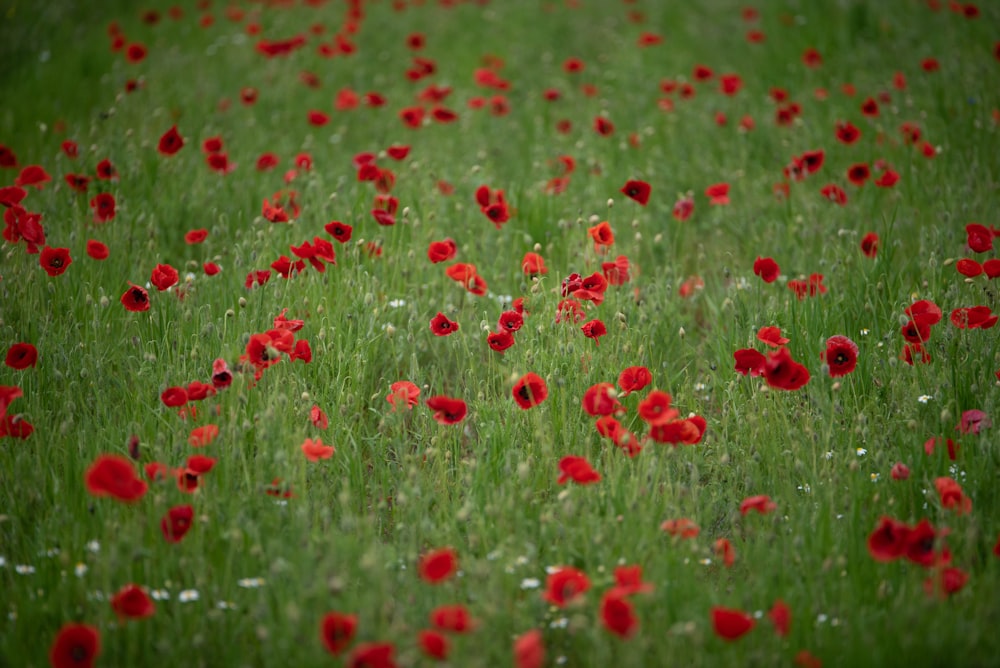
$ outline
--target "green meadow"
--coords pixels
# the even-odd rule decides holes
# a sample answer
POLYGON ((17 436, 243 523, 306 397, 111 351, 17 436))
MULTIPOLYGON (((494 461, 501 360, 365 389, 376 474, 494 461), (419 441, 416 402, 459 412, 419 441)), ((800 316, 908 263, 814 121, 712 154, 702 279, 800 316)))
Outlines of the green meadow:
POLYGON ((252 0, 148 3, 4 0, 0 30, 0 243, 0 666, 672 666, 990 666, 1000 651, 1000 439, 996 438, 1000 364, 998 329, 1000 130, 1000 6, 930 0, 659 3, 651 0, 252 0))

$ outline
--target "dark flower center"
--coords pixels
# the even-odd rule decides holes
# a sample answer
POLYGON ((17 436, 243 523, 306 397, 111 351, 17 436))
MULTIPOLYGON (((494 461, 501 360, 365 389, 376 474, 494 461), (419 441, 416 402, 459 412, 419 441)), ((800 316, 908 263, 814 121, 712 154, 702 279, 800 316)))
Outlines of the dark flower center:
POLYGON ((842 352, 838 352, 834 360, 834 365, 841 365, 847 363, 849 360, 848 356, 842 352))

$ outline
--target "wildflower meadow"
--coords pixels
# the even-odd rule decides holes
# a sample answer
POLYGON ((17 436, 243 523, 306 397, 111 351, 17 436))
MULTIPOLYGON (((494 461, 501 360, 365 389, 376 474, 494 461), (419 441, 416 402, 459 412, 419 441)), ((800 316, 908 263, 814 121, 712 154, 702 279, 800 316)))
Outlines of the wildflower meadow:
POLYGON ((939 0, 705 0, 147 0, 5 0, 0 35, 0 206, 0 592, 0 666, 512 666, 990 666, 1000 654, 1000 400, 1000 252, 1000 5, 939 0))

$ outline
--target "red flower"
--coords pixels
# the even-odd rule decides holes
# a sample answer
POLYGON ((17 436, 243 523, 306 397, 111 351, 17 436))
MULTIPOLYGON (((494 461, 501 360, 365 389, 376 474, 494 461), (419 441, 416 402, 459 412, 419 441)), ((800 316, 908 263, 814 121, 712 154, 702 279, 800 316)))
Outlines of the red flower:
POLYGON ((217 425, 209 424, 200 427, 194 428, 189 435, 188 442, 192 447, 202 447, 211 443, 219 434, 219 429, 217 425))
POLYGON ((8 350, 5 359, 5 365, 16 370, 23 370, 29 367, 36 367, 38 354, 36 347, 29 343, 14 343, 8 350))
POLYGON ((957 261, 955 266, 957 271, 964 276, 971 278, 981 275, 983 272, 983 266, 975 260, 967 258, 962 258, 957 261))
POLYGON ((103 223, 108 222, 114 219, 116 215, 116 202, 114 197, 109 193, 100 193, 90 200, 90 205, 93 210, 94 220, 98 223, 103 223))
POLYGON ((152 616, 155 612, 155 607, 152 601, 142 588, 134 584, 127 584, 110 599, 111 606, 120 619, 139 619, 152 616))
POLYGON ((100 455, 87 470, 85 474, 85 484, 89 493, 95 496, 110 496, 121 501, 130 503, 140 500, 147 490, 147 484, 137 476, 134 468, 129 460, 117 455, 100 455))
POLYGON ((355 635, 357 624, 357 616, 352 614, 346 614, 338 612, 329 612, 322 618, 320 626, 320 638, 328 652, 335 655, 342 653, 351 643, 355 635))
POLYGON ((394 657, 394 645, 387 643, 368 642, 357 645, 351 653, 347 663, 348 668, 396 668, 394 657))
POLYGON ((600 474, 594 470, 588 461, 582 457, 569 455, 562 458, 559 463, 560 475, 557 481, 560 485, 565 484, 570 480, 582 485, 592 484, 601 480, 600 474))
POLYGON ((629 638, 639 628, 639 621, 630 602, 614 589, 611 589, 602 597, 600 611, 602 623, 607 630, 623 638, 629 638))
POLYGON ((808 369, 791 358, 791 354, 786 347, 768 354, 764 367, 764 376, 769 386, 783 390, 796 390, 808 383, 810 376, 808 369))
POLYGON ((409 381, 396 381, 390 387, 390 394, 385 398, 392 406, 394 411, 401 406, 410 409, 417 405, 420 393, 420 389, 416 385, 409 381))
POLYGON ((339 221, 332 221, 324 226, 325 231, 332 236, 336 240, 341 243, 347 243, 351 238, 353 229, 352 226, 345 224, 339 221))
POLYGON ((847 175, 848 180, 854 185, 860 187, 870 178, 870 170, 867 164, 863 163, 859 163, 853 165, 848 168, 847 175))
POLYGON ((904 555, 908 547, 911 529, 907 524, 883 515, 874 531, 868 536, 867 545, 869 552, 873 559, 885 562, 894 560, 904 555))
POLYGON ((453 259, 457 251, 457 246, 453 240, 449 238, 442 241, 435 241, 430 243, 427 251, 428 259, 435 264, 453 259))
POLYGON ((650 391, 647 395, 639 404, 637 409, 639 417, 650 426, 659 426, 671 421, 679 416, 679 411, 670 407, 672 399, 671 395, 661 390, 654 390, 650 391))
POLYGON ((599 383, 592 386, 586 391, 582 400, 582 406, 587 413, 592 416, 611 415, 622 409, 621 405, 615 395, 615 391, 614 386, 610 383, 599 383))
POLYGON ((543 599, 559 607, 564 607, 584 594, 590 587, 590 581, 584 573, 572 567, 565 566, 557 569, 548 575, 546 583, 546 589, 542 595, 543 599))
POLYGON ((100 633, 96 627, 83 624, 65 624, 61 628, 55 638, 49 652, 49 660, 53 668, 91 668, 96 658, 100 653, 100 633))
POLYGON ((95 260, 101 261, 105 259, 109 256, 109 250, 107 246, 101 242, 94 240, 87 240, 86 251, 88 256, 95 260))
POLYGON ((158 264, 152 271, 150 282, 160 291, 164 291, 178 283, 179 277, 178 271, 169 264, 158 264))
POLYGON ((972 500, 966 496, 958 482, 949 477, 939 477, 935 479, 935 487, 939 495, 942 507, 955 510, 956 514, 961 515, 971 512, 972 508, 972 500))
POLYGON ((628 197, 634 200, 643 206, 647 205, 651 192, 651 187, 647 182, 635 180, 628 180, 620 191, 628 197))
POLYGON ((178 152, 184 145, 184 140, 178 132, 175 125, 161 136, 158 145, 158 151, 165 156, 172 156, 178 152))
POLYGON ((672 210, 672 214, 675 219, 682 222, 686 220, 692 215, 694 208, 694 199, 689 196, 683 196, 676 201, 672 210))
POLYGON ((208 237, 208 230, 203 228, 191 230, 186 233, 184 238, 186 243, 190 245, 194 245, 202 243, 208 237))
POLYGON ((860 130, 850 122, 838 121, 836 125, 836 138, 841 142, 848 145, 855 143, 861 136, 860 130))
POLYGON ((724 74, 719 76, 720 90, 724 95, 731 96, 737 94, 742 87, 742 80, 740 76, 736 74, 724 74))
POLYGON ((936 588, 942 597, 946 597, 958 592, 964 587, 968 580, 969 576, 967 573, 956 567, 943 567, 938 573, 924 581, 924 587, 926 594, 933 597, 936 588))
POLYGON ((766 495, 758 495, 745 498, 740 505, 740 513, 744 516, 752 510, 756 511, 760 514, 766 514, 776 509, 776 504, 766 495))
POLYGON ((66 156, 71 159, 76 159, 78 156, 78 146, 77 142, 70 140, 64 140, 61 144, 61 148, 66 156))
POLYGON ((595 344, 599 345, 599 337, 606 335, 607 333, 606 327, 602 321, 598 319, 594 319, 581 326, 581 329, 585 337, 595 340, 595 344))
POLYGON ((778 264, 771 258, 763 258, 759 256, 754 262, 753 269, 754 273, 760 277, 766 283, 771 283, 778 279, 780 270, 778 264))
POLYGON ((719 183, 708 186, 705 190, 705 195, 710 198, 709 205, 726 205, 730 203, 729 194, 729 183, 719 183))
POLYGON ((812 47, 805 50, 802 57, 802 61, 807 67, 814 68, 819 67, 822 63, 822 57, 818 50, 812 47))
POLYGON ((879 236, 874 232, 869 232, 861 239, 860 247, 864 255, 869 258, 875 258, 877 253, 879 242, 879 236))
POLYGON ((519 330, 523 325, 523 315, 515 310, 511 310, 503 312, 498 320, 498 325, 501 330, 513 333, 519 330))
POLYGON ((687 518, 665 520, 660 526, 661 529, 672 536, 684 539, 696 538, 700 533, 700 528, 691 520, 687 518))
POLYGON ((490 333, 487 337, 487 342, 490 348, 498 352, 502 352, 513 346, 515 342, 513 335, 510 331, 501 328, 499 331, 490 333))
POLYGON ((194 515, 192 506, 188 505, 183 505, 171 507, 161 521, 161 531, 165 539, 171 543, 179 543, 190 529, 193 522, 194 515))
POLYGON ((991 313, 990 307, 986 306, 976 306, 974 307, 964 307, 953 310, 950 315, 950 319, 953 325, 961 329, 973 329, 978 328, 985 329, 989 329, 996 325, 999 316, 991 313))
POLYGON ((418 571, 420 578, 431 584, 439 584, 449 579, 458 571, 457 552, 453 548, 447 547, 429 551, 421 557, 418 566, 418 571))
POLYGON ((549 270, 545 267, 544 260, 539 254, 532 252, 526 252, 522 260, 521 267, 524 274, 529 276, 536 275, 545 275, 549 270))
POLYGON ((749 615, 739 610, 714 606, 711 610, 713 629, 719 637, 727 641, 735 641, 754 628, 755 620, 749 615))
POLYGON ((336 449, 332 446, 327 446, 323 444, 321 439, 312 439, 306 438, 301 446, 302 452, 310 462, 316 462, 322 459, 330 459, 334 454, 336 449))
POLYGON ((791 621, 791 613, 789 607, 781 600, 779 599, 774 602, 771 609, 768 613, 768 616, 774 626, 776 634, 781 637, 786 637, 789 633, 791 621))
POLYGON ((39 263, 46 273, 51 277, 59 276, 64 273, 72 262, 68 248, 52 248, 46 245, 41 251, 39 259, 39 263))
POLYGON ((789 342, 788 338, 782 336, 780 328, 775 326, 769 326, 767 327, 762 327, 757 333, 757 339, 769 346, 777 348, 789 342))
POLYGON ((614 125, 610 120, 602 116, 599 116, 594 118, 593 126, 595 131, 602 136, 610 136, 614 131, 614 125))
POLYGON ((441 630, 457 633, 465 633, 473 630, 476 624, 474 619, 471 616, 465 606, 459 604, 457 605, 448 605, 440 606, 431 611, 430 616, 430 620, 432 625, 441 630))
POLYGON ((446 660, 450 651, 450 644, 448 638, 443 634, 437 631, 424 629, 418 633, 418 643, 424 654, 431 658, 441 660, 446 660))
POLYGON ((993 235, 990 229, 983 225, 976 223, 966 224, 967 242, 968 247, 974 252, 981 253, 990 251, 993 247, 993 235))
POLYGON ((186 389, 183 387, 178 387, 170 387, 163 391, 161 395, 161 401, 168 407, 180 407, 187 403, 188 399, 188 395, 186 389))
POLYGON ((545 661, 545 652, 542 635, 540 631, 535 628, 517 637, 513 646, 514 656, 515 668, 542 668, 545 661))
POLYGON ((991 426, 991 421, 985 412, 977 409, 970 409, 963 412, 960 419, 960 423, 954 429, 964 434, 979 434, 981 429, 986 428, 991 426))
POLYGON ((140 312, 147 311, 150 307, 148 295, 147 291, 141 287, 130 283, 130 287, 122 296, 120 301, 127 310, 135 312, 140 312))
POLYGON ((126 58, 127 62, 134 64, 138 63, 145 59, 147 52, 146 47, 140 43, 132 43, 127 46, 126 51, 126 58))
POLYGON ((439 311, 436 316, 430 320, 430 330, 437 336, 447 336, 459 330, 459 324, 451 320, 439 311))
POLYGON ((621 372, 618 378, 618 386, 621 390, 623 396, 642 390, 651 383, 652 379, 650 371, 645 366, 633 366, 625 369, 621 372))
POLYGON ((901 481, 909 478, 910 474, 909 468, 901 462, 896 462, 893 466, 890 474, 893 479, 901 481))
POLYGON ((841 377, 853 372, 856 367, 857 361, 858 347, 852 340, 844 336, 837 335, 827 339, 826 348, 821 354, 821 358, 828 364, 830 377, 841 377))
POLYGON ((313 405, 310 411, 310 422, 317 428, 323 430, 327 429, 329 422, 326 413, 317 405, 313 405))
POLYGON ((40 191, 44 184, 50 182, 51 178, 47 172, 39 165, 30 165, 23 168, 19 175, 15 180, 14 185, 19 187, 24 186, 33 186, 40 191))
POLYGON ((838 186, 832 183, 824 186, 820 191, 821 195, 825 198, 841 206, 846 206, 848 199, 846 193, 838 186))
POLYGON ((543 378, 532 372, 529 372, 520 378, 514 385, 512 392, 515 401, 519 407, 526 410, 542 403, 548 397, 548 391, 547 386, 543 378))

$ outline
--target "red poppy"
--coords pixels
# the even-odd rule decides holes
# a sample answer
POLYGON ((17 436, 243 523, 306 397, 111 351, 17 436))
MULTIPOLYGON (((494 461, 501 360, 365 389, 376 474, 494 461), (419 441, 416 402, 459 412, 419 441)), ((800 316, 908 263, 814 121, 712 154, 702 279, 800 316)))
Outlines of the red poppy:
POLYGON ((78 146, 77 142, 70 140, 64 140, 61 144, 61 148, 63 152, 68 158, 72 159, 76 159, 78 156, 78 146))
POLYGON ((830 377, 841 377, 853 372, 857 363, 858 347, 852 340, 844 336, 836 335, 827 339, 826 348, 821 354, 821 358, 828 364, 830 377))
POLYGON ((595 344, 599 345, 599 337, 603 336, 607 334, 607 330, 603 322, 598 319, 594 319, 581 326, 581 329, 586 337, 594 340, 595 344))
POLYGON ((433 584, 439 584, 451 578, 458 570, 457 552, 453 548, 447 547, 432 550, 421 556, 418 566, 418 575, 426 582, 433 584))
POLYGON ((152 616, 155 612, 155 607, 151 599, 142 588, 134 584, 127 584, 110 598, 110 604, 120 619, 139 619, 152 616))
POLYGON ((308 461, 317 462, 322 459, 330 459, 334 454, 336 449, 332 446, 327 446, 323 444, 321 439, 314 439, 306 438, 301 446, 302 451, 308 461))
POLYGON ((705 195, 710 198, 709 205, 726 205, 730 203, 729 194, 729 183, 719 183, 708 186, 705 190, 705 195))
POLYGON ((886 188, 894 186, 899 180, 899 173, 888 167, 879 178, 874 181, 875 185, 879 187, 886 188))
POLYGON ((804 366, 792 359, 791 354, 786 347, 768 354, 764 367, 764 376, 769 386, 783 390, 796 390, 808 383, 810 376, 808 369, 804 366))
POLYGON ((166 541, 172 543, 179 543, 185 536, 190 529, 194 518, 193 507, 189 505, 172 506, 161 520, 161 531, 166 541))
POLYGON ((642 581, 642 568, 640 565, 622 566, 616 566, 614 570, 615 585, 610 591, 622 596, 629 596, 642 593, 648 593, 654 590, 654 586, 650 583, 642 581))
POLYGON ((50 277, 58 276, 64 273, 72 262, 68 248, 52 248, 46 245, 41 251, 39 258, 39 264, 50 277))
POLYGON ((545 652, 542 633, 536 629, 532 629, 516 638, 513 648, 515 668, 543 668, 545 661, 545 652))
POLYGON ((585 573, 572 567, 564 566, 555 570, 548 575, 546 582, 546 588, 541 597, 550 603, 559 607, 564 607, 578 598, 590 589, 590 582, 585 573))
POLYGON ((459 324, 451 320, 441 312, 438 312, 435 317, 430 320, 430 328, 434 335, 439 336, 447 336, 459 330, 459 324))
POLYGON ((696 538, 700 533, 700 528, 691 520, 687 518, 665 520, 660 526, 661 529, 672 536, 684 539, 696 538))
POLYGON ((208 230, 203 228, 190 230, 186 233, 184 238, 186 243, 190 245, 194 245, 202 243, 208 237, 208 230))
POLYGON ((600 136, 611 136, 614 132, 614 125, 608 118, 601 116, 597 116, 593 122, 593 128, 600 136))
POLYGON ((923 445, 925 452, 928 456, 932 455, 938 445, 945 445, 947 450, 949 459, 953 461, 957 459, 957 456, 961 446, 950 438, 936 437, 930 437, 923 445))
POLYGON ((450 651, 450 644, 448 638, 443 634, 434 630, 425 629, 418 632, 418 644, 422 652, 428 657, 439 660, 446 660, 450 651))
POLYGON ((86 193, 91 179, 88 176, 79 174, 66 174, 64 179, 71 189, 80 193, 86 193))
POLYGON ((390 643, 369 642, 358 644, 351 652, 346 665, 350 668, 396 668, 396 663, 394 657, 395 647, 390 643))
POLYGON ((104 223, 113 220, 116 216, 116 202, 114 196, 109 193, 99 193, 89 201, 92 209, 95 222, 100 223, 104 223))
POLYGON ((949 566, 942 568, 933 576, 924 581, 924 588, 927 595, 932 596, 935 594, 935 590, 943 597, 949 596, 961 590, 967 582, 969 577, 968 573, 958 568, 949 566))
POLYGON ((766 283, 771 283, 778 279, 780 270, 778 265, 771 257, 763 258, 758 256, 754 263, 753 268, 754 273, 760 277, 766 283))
POLYGON ((959 483, 950 477, 939 477, 935 479, 935 487, 939 495, 942 507, 946 509, 953 509, 959 515, 965 514, 971 512, 972 508, 972 501, 969 497, 965 495, 959 483))
POLYGON ((623 410, 620 403, 616 397, 614 386, 610 383, 598 383, 588 388, 583 397, 582 402, 582 406, 587 413, 592 416, 610 415, 623 410))
POLYGON ((901 462, 896 462, 892 468, 890 474, 893 479, 899 481, 907 480, 910 475, 910 468, 901 462))
POLYGON ((857 163, 849 167, 847 173, 848 180, 854 185, 860 187, 870 178, 870 169, 866 163, 857 163))
POLYGON ((180 407, 187 403, 188 399, 189 398, 185 387, 169 387, 161 393, 161 401, 168 407, 180 407))
POLYGON ((581 485, 585 485, 595 483, 601 480, 601 476, 598 472, 594 470, 590 464, 584 457, 570 455, 562 458, 559 462, 560 475, 556 484, 565 484, 571 480, 581 485))
POLYGON ((466 402, 461 399, 444 396, 434 396, 428 398, 425 402, 428 408, 434 411, 433 419, 441 424, 450 425, 459 423, 466 417, 468 410, 466 402))
POLYGON ((954 429, 964 434, 979 434, 981 429, 992 426, 991 421, 986 413, 977 409, 964 410, 961 415, 960 422, 954 429))
POLYGON ((110 496, 118 500, 131 503, 140 500, 147 490, 147 484, 138 477, 130 461, 123 457, 116 455, 99 455, 87 470, 85 474, 85 484, 89 493, 95 496, 110 496))
POLYGON ((855 143, 860 138, 861 134, 860 130, 850 122, 838 121, 836 125, 836 137, 838 141, 848 145, 855 143))
POLYGON ((651 192, 651 186, 647 182, 635 180, 628 180, 620 191, 628 197, 634 200, 643 206, 647 205, 651 192))
POLYGON ((453 259, 457 251, 457 246, 453 240, 449 238, 442 241, 435 241, 430 243, 427 254, 430 261, 435 264, 453 259))
POLYGON ((724 74, 719 76, 720 92, 728 96, 732 96, 738 93, 742 89, 743 82, 740 76, 736 74, 724 74))
POLYGON ((122 296, 120 301, 127 310, 135 312, 147 311, 150 307, 148 295, 147 291, 141 287, 130 283, 130 287, 122 296))
POLYGON ((617 588, 607 591, 601 600, 600 613, 602 623, 607 630, 623 638, 627 638, 634 634, 639 627, 639 622, 632 605, 622 594, 617 592, 617 588))
POLYGON ((874 232, 869 232, 861 239, 860 246, 861 250, 864 255, 869 258, 875 258, 878 250, 879 242, 879 236, 874 232))
POLYGON ((820 192, 823 197, 840 206, 846 206, 848 199, 846 193, 838 185, 830 183, 821 188, 820 192))
POLYGON ((877 561, 892 561, 904 555, 907 550, 911 529, 907 524, 883 515, 874 531, 868 536, 867 544, 870 555, 877 561))
POLYGON ((28 343, 15 343, 8 349, 5 359, 5 365, 16 370, 22 370, 36 366, 38 356, 36 347, 32 344, 28 343))
POLYGON ((345 224, 339 221, 332 221, 324 226, 325 231, 329 234, 336 240, 341 243, 347 243, 351 238, 353 229, 352 226, 345 224))
POLYGON ((912 528, 907 536, 904 554, 905 558, 926 568, 930 568, 941 561, 947 550, 943 549, 942 553, 935 552, 937 540, 948 533, 947 529, 935 530, 925 517, 917 525, 912 528))
POLYGON ((544 379, 533 372, 529 372, 520 378, 513 387, 512 393, 515 401, 521 409, 526 410, 542 403, 548 397, 548 390, 544 379))
POLYGON ((964 307, 953 310, 950 315, 950 319, 953 325, 960 329, 989 329, 996 325, 998 318, 998 314, 992 314, 990 307, 986 306, 976 306, 972 307, 964 307))
POLYGON ((37 190, 41 190, 45 183, 52 181, 50 176, 40 165, 30 165, 23 168, 18 176, 15 180, 14 185, 19 187, 26 186, 34 186, 37 190))
POLYGON ((967 245, 973 252, 980 253, 987 252, 993 249, 993 235, 990 229, 983 225, 976 223, 970 223, 965 226, 967 237, 967 245))
POLYGON ((675 219, 682 222, 686 220, 692 215, 694 208, 694 200, 689 196, 682 196, 675 203, 672 210, 672 214, 675 219))
POLYGON ((337 612, 329 612, 322 618, 320 626, 320 638, 328 652, 335 655, 342 653, 352 642, 356 632, 357 624, 357 615, 337 612))
POLYGON ((487 342, 490 348, 498 352, 502 352, 510 348, 515 344, 515 340, 511 332, 505 329, 501 329, 495 332, 491 332, 487 337, 487 342))
POLYGON ((786 603, 780 599, 777 599, 768 613, 768 617, 774 626, 776 634, 781 637, 786 637, 790 631, 791 619, 791 613, 790 609, 786 603))
POLYGON ((430 616, 430 620, 432 625, 441 630, 457 633, 465 633, 471 631, 475 628, 476 623, 469 613, 465 606, 458 604, 440 606, 431 611, 430 616))
POLYGON ((657 426, 662 425, 674 419, 679 416, 679 411, 670 407, 672 399, 671 395, 661 390, 654 390, 648 393, 646 397, 640 402, 637 409, 639 417, 650 426, 657 426))
POLYGON ((118 179, 118 174, 116 169, 109 159, 105 158, 96 165, 95 171, 98 179, 105 180, 111 180, 113 181, 118 179))
POLYGON ((178 152, 184 145, 184 140, 178 132, 175 125, 162 135, 158 144, 158 151, 165 156, 172 156, 178 152))
POLYGON ((169 264, 158 264, 153 270, 151 275, 150 282, 160 291, 164 291, 177 284, 179 279, 179 272, 169 264))
POLYGON ((643 389, 651 383, 652 379, 650 371, 645 366, 633 366, 625 369, 621 372, 618 378, 618 386, 622 392, 622 396, 626 396, 631 393, 639 391, 643 389))
POLYGON ((417 405, 420 393, 420 389, 416 385, 409 381, 399 381, 393 383, 390 387, 390 392, 386 399, 392 406, 393 412, 399 407, 403 407, 410 409, 417 405))
POLYGON ((749 615, 742 611, 718 606, 712 606, 711 613, 713 629, 718 636, 727 641, 735 641, 754 628, 755 620, 749 615))
POLYGON ((760 514, 766 514, 776 509, 776 504, 766 495, 756 495, 744 499, 740 505, 740 511, 741 515, 745 516, 752 510, 756 511, 760 514))
POLYGON ((69 623, 62 626, 56 636, 50 649, 49 656, 50 663, 53 668, 92 668, 97 657, 101 650, 99 629, 90 625, 69 623))
POLYGON ((757 331, 757 339, 771 347, 779 347, 789 342, 788 338, 782 336, 780 328, 775 326, 766 326, 757 331))

